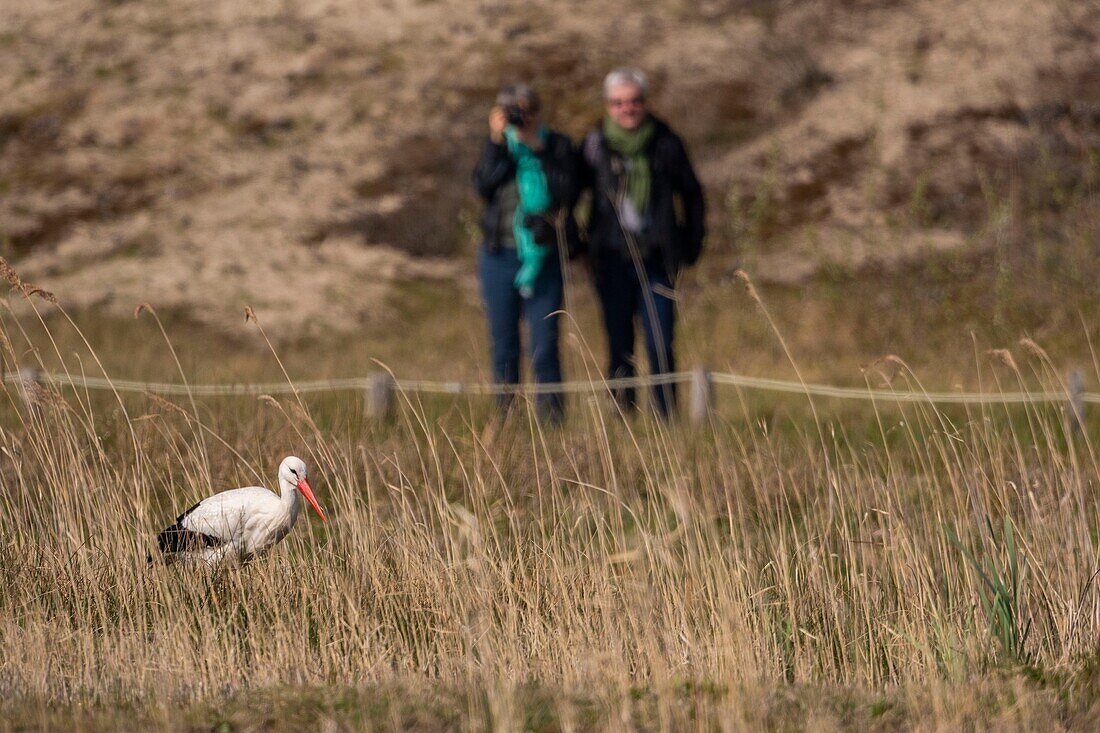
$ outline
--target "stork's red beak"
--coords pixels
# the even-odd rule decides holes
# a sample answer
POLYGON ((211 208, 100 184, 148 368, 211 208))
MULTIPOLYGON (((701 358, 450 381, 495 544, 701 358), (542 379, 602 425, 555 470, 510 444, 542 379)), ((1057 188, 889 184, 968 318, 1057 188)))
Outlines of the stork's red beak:
POLYGON ((297 487, 299 491, 316 512, 323 522, 327 522, 326 516, 319 505, 307 480, 303 478, 298 482, 297 487))

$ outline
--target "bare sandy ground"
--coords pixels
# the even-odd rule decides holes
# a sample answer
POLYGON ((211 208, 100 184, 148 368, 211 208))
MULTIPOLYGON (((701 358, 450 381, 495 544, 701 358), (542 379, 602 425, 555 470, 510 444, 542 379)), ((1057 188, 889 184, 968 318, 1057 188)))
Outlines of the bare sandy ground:
POLYGON ((764 278, 796 282, 831 264, 898 263, 936 251, 980 247, 993 209, 1039 162, 1056 174, 1050 189, 1078 187, 1093 172, 1100 133, 1100 9, 1091 3, 1038 1, 784 2, 660 0, 652 3, 541 1, 536 2, 276 0, 31 0, 0 5, 0 241, 24 277, 57 291, 68 305, 130 311, 137 301, 175 307, 213 324, 229 323, 246 303, 258 309, 278 334, 352 330, 384 308, 394 282, 408 278, 469 279, 475 209, 467 181, 488 102, 501 81, 531 77, 545 93, 554 123, 578 136, 599 114, 599 79, 616 63, 637 62, 654 77, 654 104, 688 139, 711 197, 714 262, 738 263, 747 254, 734 243, 758 242, 752 265, 764 278))

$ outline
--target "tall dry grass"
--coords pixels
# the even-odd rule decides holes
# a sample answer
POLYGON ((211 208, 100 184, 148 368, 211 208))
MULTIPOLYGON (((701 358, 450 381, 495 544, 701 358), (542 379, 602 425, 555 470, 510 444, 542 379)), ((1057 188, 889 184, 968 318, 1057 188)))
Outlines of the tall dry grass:
MULTIPOLYGON (((832 421, 828 405, 788 405, 787 418, 760 420, 749 394, 726 395, 720 413, 703 429, 613 418, 603 399, 576 400, 567 426, 548 430, 522 410, 496 431, 484 431, 465 407, 431 404, 405 394, 391 424, 375 425, 329 403, 290 399, 198 404, 7 385, 0 440, 0 702, 10 724, 59 726, 50 709, 128 711, 151 726, 183 727, 178 711, 265 694, 293 698, 304 690, 352 691, 354 714, 325 698, 322 717, 352 725, 517 729, 748 729, 839 724, 858 727, 1073 726, 1092 720, 1100 617, 1096 454, 1087 432, 1075 435, 1059 410, 1041 404, 944 410, 928 405, 876 404, 860 424, 832 421), (281 456, 301 454, 332 521, 325 527, 303 521, 281 547, 249 567, 215 574, 145 564, 157 528, 209 491, 271 478, 281 456)), ((1029 359, 981 366, 987 389, 1058 381, 1037 346, 1029 359)), ((14 364, 36 358, 12 347, 20 322, 8 318, 4 358, 14 364)), ((69 369, 95 371, 95 359, 56 355, 69 369)), ((921 387, 895 360, 898 384, 921 387)))

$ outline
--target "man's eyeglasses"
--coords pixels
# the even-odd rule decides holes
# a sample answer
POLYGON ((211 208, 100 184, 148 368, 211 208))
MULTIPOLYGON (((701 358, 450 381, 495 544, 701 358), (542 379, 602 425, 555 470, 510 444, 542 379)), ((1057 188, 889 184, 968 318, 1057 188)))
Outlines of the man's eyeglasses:
POLYGON ((644 98, 639 96, 622 99, 617 99, 613 98, 608 100, 608 105, 615 108, 628 107, 640 107, 644 105, 644 98))

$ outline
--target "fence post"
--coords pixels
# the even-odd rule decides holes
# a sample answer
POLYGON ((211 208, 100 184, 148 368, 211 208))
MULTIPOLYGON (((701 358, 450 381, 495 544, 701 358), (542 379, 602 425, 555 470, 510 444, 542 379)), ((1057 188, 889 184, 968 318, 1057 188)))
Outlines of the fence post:
POLYGON ((1068 426, 1067 433, 1079 431, 1083 433, 1085 428, 1084 375, 1080 369, 1075 368, 1068 375, 1067 382, 1069 402, 1067 406, 1067 418, 1068 426))
POLYGON ((713 390, 710 372, 704 366, 697 366, 692 373, 690 392, 690 417, 692 424, 699 425, 708 420, 712 411, 713 390))
POLYGON ((37 369, 30 367, 23 367, 18 370, 18 381, 16 384, 21 404, 25 413, 29 415, 31 413, 35 403, 34 390, 34 386, 38 385, 41 378, 37 369))
POLYGON ((371 418, 384 421, 391 413, 394 406, 395 379, 388 373, 380 373, 370 376, 368 388, 364 395, 364 403, 366 415, 371 418))

